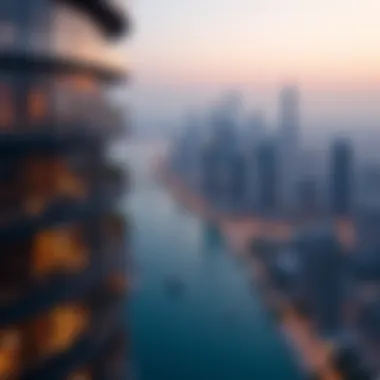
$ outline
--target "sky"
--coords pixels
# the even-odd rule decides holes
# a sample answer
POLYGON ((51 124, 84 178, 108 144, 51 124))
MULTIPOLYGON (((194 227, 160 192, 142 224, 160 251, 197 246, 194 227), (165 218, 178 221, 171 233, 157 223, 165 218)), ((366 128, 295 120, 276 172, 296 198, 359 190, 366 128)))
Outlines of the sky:
POLYGON ((248 113, 252 108, 261 108, 268 113, 268 117, 274 119, 278 89, 286 83, 297 83, 303 95, 303 110, 306 122, 312 128, 319 123, 339 125, 348 124, 353 128, 358 124, 375 126, 380 119, 380 31, 379 23, 380 0, 179 0, 135 0, 130 4, 135 22, 135 29, 130 48, 133 77, 132 86, 135 113, 139 125, 147 125, 160 129, 162 125, 173 127, 189 112, 204 112, 217 95, 229 89, 237 89, 245 95, 248 113))

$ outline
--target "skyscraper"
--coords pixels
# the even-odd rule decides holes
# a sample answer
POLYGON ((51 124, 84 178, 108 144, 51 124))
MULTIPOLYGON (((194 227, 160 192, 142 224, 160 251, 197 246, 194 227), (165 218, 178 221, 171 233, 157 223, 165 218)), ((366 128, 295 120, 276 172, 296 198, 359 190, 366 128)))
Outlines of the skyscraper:
POLYGON ((230 192, 231 200, 234 208, 241 208, 244 206, 244 202, 246 193, 247 175, 247 165, 245 156, 241 152, 236 152, 233 156, 231 160, 231 164, 230 168, 231 172, 230 179, 231 177, 230 192))
POLYGON ((299 271, 297 284, 303 300, 307 302, 307 306, 320 332, 330 337, 336 334, 342 323, 342 305, 343 301, 342 292, 343 257, 340 246, 332 231, 324 228, 311 228, 301 233, 295 241, 295 248, 298 254, 299 260, 299 271))
POLYGON ((0 4, 0 210, 0 379, 113 379, 128 378, 128 352, 127 329, 125 320, 126 294, 128 288, 126 244, 127 223, 124 216, 116 210, 117 198, 123 192, 126 174, 107 158, 108 143, 124 132, 123 116, 107 95, 123 83, 126 74, 122 67, 124 53, 111 40, 124 34, 128 23, 126 14, 118 11, 115 2, 95 0, 70 0, 57 2, 48 0, 2 0, 0 4))
POLYGON ((294 210, 296 199, 295 195, 296 184, 298 173, 299 132, 300 125, 299 104, 299 89, 295 86, 286 86, 280 91, 279 100, 279 130, 281 153, 281 205, 284 211, 287 212, 294 210))
POLYGON ((353 154, 350 142, 345 140, 339 140, 334 142, 331 148, 330 153, 329 191, 330 209, 334 215, 343 216, 349 215, 352 210, 353 202, 353 178, 354 174, 353 169, 353 154))
POLYGON ((276 212, 278 207, 278 198, 279 194, 278 191, 280 183, 279 180, 279 158, 277 146, 273 141, 264 141, 257 147, 257 157, 256 161, 257 165, 257 185, 258 189, 257 198, 257 207, 259 211, 265 214, 272 214, 276 212))

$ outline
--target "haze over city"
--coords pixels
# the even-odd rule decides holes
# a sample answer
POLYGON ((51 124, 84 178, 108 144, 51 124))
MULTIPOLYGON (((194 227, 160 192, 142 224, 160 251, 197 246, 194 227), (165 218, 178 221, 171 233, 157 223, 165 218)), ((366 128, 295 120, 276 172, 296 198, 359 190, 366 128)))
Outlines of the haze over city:
POLYGON ((361 131, 374 131, 379 126, 380 114, 380 72, 380 49, 376 49, 380 36, 377 17, 380 11, 380 3, 375 0, 327 0, 317 1, 291 0, 277 1, 219 0, 183 2, 166 0, 158 7, 148 0, 142 0, 135 3, 134 14, 139 21, 131 49, 132 62, 130 66, 135 67, 132 87, 135 125, 140 134, 167 134, 181 127, 184 115, 198 110, 206 111, 208 104, 220 95, 231 90, 240 91, 244 96, 244 104, 247 111, 261 107, 266 113, 270 122, 274 123, 276 119, 276 98, 279 88, 290 83, 296 83, 301 91, 301 128, 308 136, 323 136, 328 133, 348 131, 360 136, 361 131))

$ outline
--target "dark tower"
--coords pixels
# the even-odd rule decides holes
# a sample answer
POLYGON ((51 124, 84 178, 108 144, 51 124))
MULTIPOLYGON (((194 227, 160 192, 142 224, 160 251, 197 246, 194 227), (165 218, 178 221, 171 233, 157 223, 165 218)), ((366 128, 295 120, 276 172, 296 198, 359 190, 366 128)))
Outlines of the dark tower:
POLYGON ((125 245, 127 228, 125 219, 116 209, 118 197, 123 193, 126 176, 108 157, 109 143, 123 132, 123 116, 111 100, 110 92, 123 86, 125 75, 123 67, 123 52, 114 47, 114 41, 127 31, 127 15, 106 0, 2 0, 0 4, 0 310, 0 379, 71 379, 128 379, 128 345, 125 315, 128 283, 125 245))
POLYGON ((270 140, 259 145, 257 152, 257 182, 258 194, 258 208, 261 212, 266 213, 273 214, 276 210, 278 203, 279 176, 278 159, 278 153, 276 145, 270 140))
POLYGON ((295 86, 290 85, 281 89, 279 96, 279 128, 281 159, 280 163, 282 180, 280 193, 281 199, 281 206, 285 211, 292 212, 296 204, 296 185, 299 169, 299 153, 300 113, 300 96, 299 89, 295 86))
POLYGON ((334 143, 330 152, 330 177, 329 182, 330 186, 329 190, 330 208, 331 212, 335 215, 342 216, 347 216, 352 210, 353 180, 353 154, 351 145, 349 141, 339 140, 334 143))
POLYGON ((340 246, 332 231, 325 229, 313 228, 302 232, 296 240, 295 245, 296 250, 299 260, 299 269, 297 286, 300 293, 301 298, 305 301, 318 328, 321 333, 329 337, 334 336, 342 325, 342 305, 343 297, 342 288, 343 260, 342 251, 340 246))

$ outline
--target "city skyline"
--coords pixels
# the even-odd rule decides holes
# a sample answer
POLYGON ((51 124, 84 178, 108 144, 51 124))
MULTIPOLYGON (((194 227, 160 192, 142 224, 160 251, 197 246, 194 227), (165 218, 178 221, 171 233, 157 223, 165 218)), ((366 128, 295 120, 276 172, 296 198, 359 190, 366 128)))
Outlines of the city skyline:
POLYGON ((341 0, 305 1, 300 0, 264 1, 232 0, 203 2, 198 0, 192 2, 167 0, 158 7, 154 7, 151 0, 142 0, 135 3, 134 13, 139 22, 131 49, 131 65, 134 72, 132 91, 136 129, 150 133, 178 129, 181 117, 190 110, 200 108, 217 94, 234 88, 246 95, 252 107, 264 108, 271 119, 275 118, 275 112, 271 100, 280 87, 289 83, 297 83, 302 90, 302 111, 303 129, 314 134, 323 129, 356 131, 360 129, 373 130, 379 126, 380 114, 380 50, 376 49, 380 35, 377 18, 380 10, 380 4, 375 0, 354 0, 349 2, 341 0))

